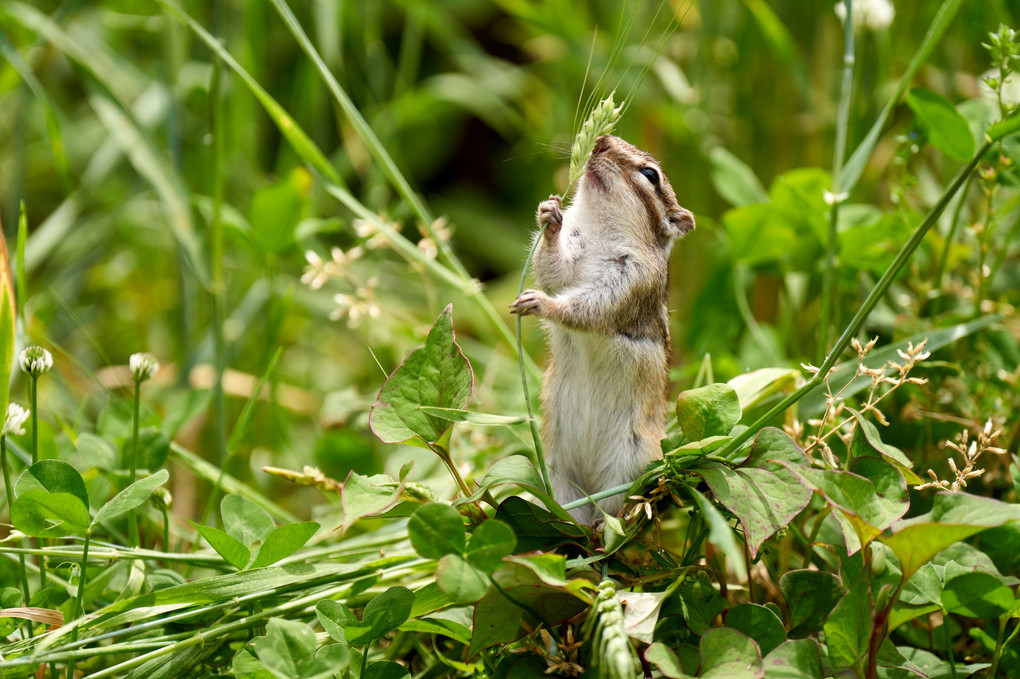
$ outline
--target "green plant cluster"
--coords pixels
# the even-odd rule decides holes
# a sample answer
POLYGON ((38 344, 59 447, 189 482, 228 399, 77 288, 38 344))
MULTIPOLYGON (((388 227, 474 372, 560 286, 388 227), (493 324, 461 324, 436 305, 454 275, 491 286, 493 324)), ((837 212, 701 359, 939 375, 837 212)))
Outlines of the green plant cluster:
POLYGON ((12 249, 0 248, 0 365, 15 365, 0 394, 7 409, 0 440, 4 489, 0 511, 0 677, 420 678, 569 676, 768 679, 1020 676, 1020 323, 1020 97, 1016 93, 1020 15, 1010 3, 848 1, 841 5, 753 0, 672 3, 427 1, 341 2, 126 0, 0 3, 0 131, 0 211, 12 249), (581 526, 554 500, 538 435, 541 331, 503 312, 519 288, 535 203, 568 187, 596 132, 607 128, 657 155, 699 224, 673 261, 675 410, 658 460, 627 488, 624 514, 581 526))

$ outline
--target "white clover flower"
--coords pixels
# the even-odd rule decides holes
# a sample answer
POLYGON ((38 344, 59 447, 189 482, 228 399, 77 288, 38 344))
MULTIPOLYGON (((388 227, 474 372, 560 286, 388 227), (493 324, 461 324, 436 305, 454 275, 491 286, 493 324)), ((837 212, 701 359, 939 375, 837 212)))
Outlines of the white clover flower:
POLYGON ((0 436, 5 436, 10 434, 21 435, 25 434, 24 425, 30 415, 30 411, 23 408, 19 405, 15 403, 11 403, 7 406, 6 417, 0 436))
POLYGON ((130 356, 129 364, 133 379, 138 383, 148 380, 155 374, 159 367, 158 361, 150 353, 135 353, 130 356))
MULTIPOLYGON (((873 31, 886 30, 892 23, 895 17, 895 10, 891 0, 854 0, 852 5, 853 25, 855 30, 866 28, 873 31)), ((846 21, 846 7, 844 2, 837 2, 834 8, 835 13, 842 23, 846 21)))
POLYGON ((53 359, 51 353, 47 350, 38 346, 29 346, 20 355, 19 360, 21 368, 23 371, 35 377, 42 375, 51 369, 53 364, 53 359))

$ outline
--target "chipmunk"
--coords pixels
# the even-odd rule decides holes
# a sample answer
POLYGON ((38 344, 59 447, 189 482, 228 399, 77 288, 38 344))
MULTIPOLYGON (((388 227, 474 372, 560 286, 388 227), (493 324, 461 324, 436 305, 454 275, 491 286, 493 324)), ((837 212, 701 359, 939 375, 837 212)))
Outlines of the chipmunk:
MULTIPOLYGON (((539 316, 548 334, 549 356, 542 392, 544 415, 541 434, 553 474, 552 482, 556 500, 562 504, 633 481, 650 461, 661 457, 660 441, 664 436, 669 391, 668 264, 674 240, 695 228, 693 215, 678 204, 673 188, 653 156, 617 137, 606 135, 597 139, 572 203, 564 212, 559 197, 553 196, 539 205, 536 221, 545 228, 533 260, 538 290, 527 289, 510 306, 511 313, 539 316)), ((570 512, 578 522, 591 524, 602 515, 591 503, 570 512)), ((622 509, 625 497, 621 494, 598 502, 604 511, 613 516, 622 509)))

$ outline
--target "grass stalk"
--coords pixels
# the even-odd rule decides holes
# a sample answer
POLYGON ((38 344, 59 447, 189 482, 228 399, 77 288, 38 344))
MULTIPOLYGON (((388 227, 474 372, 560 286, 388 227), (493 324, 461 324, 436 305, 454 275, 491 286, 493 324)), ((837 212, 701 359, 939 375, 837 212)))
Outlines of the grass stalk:
MULTIPOLYGON (((137 473, 137 459, 139 432, 140 406, 140 394, 141 382, 137 377, 134 381, 135 385, 133 411, 131 455, 128 481, 127 485, 131 485, 136 481, 137 473)), ((129 533, 132 548, 140 546, 137 516, 136 510, 131 510, 128 515, 129 533)))
MULTIPOLYGON (((529 425, 535 448, 536 460, 539 466, 546 492, 551 495, 553 491, 549 472, 540 435, 534 413, 528 382, 528 377, 523 359, 525 355, 522 343, 522 317, 518 314, 515 321, 517 350, 523 394, 528 413, 529 425)), ((545 231, 545 227, 543 224, 537 235, 525 261, 521 276, 518 294, 519 297, 524 291, 527 277, 531 262, 545 231)))
MULTIPOLYGON (((91 528, 85 532, 84 544, 82 551, 80 566, 80 571, 74 615, 78 617, 84 616, 84 593, 87 581, 87 564, 91 534, 91 528)), ((76 658, 72 657, 68 663, 66 679, 74 679, 74 670, 76 658)), ((76 624, 71 633, 71 637, 72 642, 76 641, 78 636, 79 626, 76 624)))
MULTIPOLYGON (((222 217, 223 187, 223 161, 225 100, 222 95, 223 61, 214 53, 209 98, 209 117, 212 136, 211 152, 212 180, 212 217, 210 222, 211 240, 211 280, 210 293, 212 300, 212 317, 211 322, 213 339, 214 369, 215 373, 212 392, 213 424, 214 437, 217 453, 217 460, 221 467, 225 463, 227 438, 226 428, 225 397, 223 387, 223 375, 226 368, 226 354, 224 333, 226 285, 224 279, 223 261, 224 249, 222 217)), ((218 1, 214 4, 213 23, 214 32, 222 23, 223 3, 218 1)))
POLYGON ((948 623, 948 614, 943 610, 943 627, 946 655, 949 665, 952 679, 957 679, 957 673, 956 666, 948 623))
MULTIPOLYGON (((38 461, 38 413, 37 384, 38 376, 30 373, 30 378, 28 386, 32 425, 31 454, 31 461, 33 465, 38 461)), ((38 559, 38 563, 40 583, 40 591, 46 587, 46 578, 45 559, 41 554, 38 559)), ((36 545, 41 548, 43 544, 42 538, 36 538, 36 545)))
POLYGON ((844 199, 842 181, 844 158, 848 134, 850 108, 853 96, 853 73, 855 61, 855 52, 852 9, 852 0, 843 0, 846 11, 844 22, 844 52, 841 91, 837 119, 832 178, 831 206, 829 214, 829 225, 821 306, 821 319, 819 343, 819 361, 827 352, 832 327, 839 325, 838 262, 838 218, 841 203, 844 199))
MULTIPOLYGON (((0 471, 3 475, 8 511, 9 513, 13 505, 14 498, 12 489, 10 468, 9 470, 8 466, 6 440, 6 435, 0 435, 0 471)), ((27 572, 24 554, 19 554, 19 571, 23 595, 23 601, 25 606, 29 606, 30 596, 30 591, 28 583, 27 572)))
MULTIPOLYGON (((933 286, 933 290, 942 292, 942 283, 952 243, 953 243, 960 223, 960 217, 972 184, 974 175, 972 174, 968 178, 960 195, 954 210, 949 230, 946 237, 938 262, 935 274, 933 286)), ((937 313, 941 308, 941 304, 933 309, 933 313, 937 313)))

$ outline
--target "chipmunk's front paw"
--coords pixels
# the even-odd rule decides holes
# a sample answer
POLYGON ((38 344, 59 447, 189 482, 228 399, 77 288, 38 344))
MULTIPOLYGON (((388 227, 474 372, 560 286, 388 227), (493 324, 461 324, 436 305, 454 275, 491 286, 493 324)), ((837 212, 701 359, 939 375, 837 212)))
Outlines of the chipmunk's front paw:
POLYGON ((562 203, 560 197, 556 195, 551 195, 549 199, 541 203, 538 208, 537 219, 540 228, 545 227, 547 235, 554 236, 559 232, 563 219, 562 203))
POLYGON ((524 316, 529 315, 544 316, 552 300, 545 293, 537 290, 525 290, 510 306, 510 312, 524 316))

